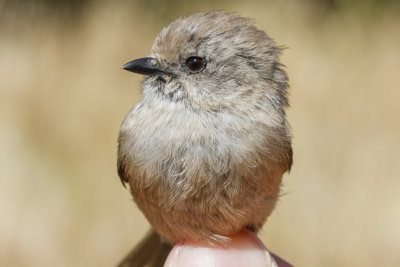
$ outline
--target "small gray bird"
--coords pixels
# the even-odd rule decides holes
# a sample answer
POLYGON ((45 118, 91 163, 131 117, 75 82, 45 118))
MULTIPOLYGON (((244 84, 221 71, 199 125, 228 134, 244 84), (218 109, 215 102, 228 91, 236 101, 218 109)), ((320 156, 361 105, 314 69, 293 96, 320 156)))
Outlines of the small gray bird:
POLYGON ((209 13, 197 13, 178 19, 162 30, 155 40, 149 57, 131 61, 121 68, 144 75, 142 99, 127 115, 120 129, 118 153, 118 172, 123 184, 127 183, 136 203, 154 228, 136 249, 132 251, 120 266, 161 266, 173 244, 179 241, 188 239, 217 244, 229 244, 228 236, 245 229, 257 232, 273 209, 278 198, 282 175, 291 168, 292 160, 291 139, 284 109, 288 106, 287 96, 288 78, 279 61, 281 50, 270 37, 258 29, 247 19, 231 13, 217 11, 209 13))

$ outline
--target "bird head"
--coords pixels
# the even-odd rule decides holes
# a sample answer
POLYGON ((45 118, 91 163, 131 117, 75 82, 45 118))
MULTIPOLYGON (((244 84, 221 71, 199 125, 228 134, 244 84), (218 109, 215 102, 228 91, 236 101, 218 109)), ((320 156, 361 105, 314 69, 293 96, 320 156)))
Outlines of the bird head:
POLYGON ((272 39, 253 25, 250 20, 231 13, 219 11, 208 13, 195 13, 186 17, 178 19, 162 30, 155 40, 149 57, 138 59, 125 64, 122 68, 126 70, 146 75, 143 85, 143 101, 168 101, 184 104, 196 110, 208 110, 217 111, 225 109, 231 109, 238 105, 254 106, 261 108, 267 106, 271 107, 280 113, 284 114, 283 108, 287 105, 287 77, 279 62, 280 50, 272 39))

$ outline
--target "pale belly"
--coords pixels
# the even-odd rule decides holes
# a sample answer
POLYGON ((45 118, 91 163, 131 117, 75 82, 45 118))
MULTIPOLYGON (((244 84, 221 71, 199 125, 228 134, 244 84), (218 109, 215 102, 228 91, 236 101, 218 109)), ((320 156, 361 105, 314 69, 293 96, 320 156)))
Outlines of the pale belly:
POLYGON ((246 228, 256 231, 264 222, 273 209, 277 199, 282 175, 287 169, 284 165, 272 160, 268 153, 268 147, 263 152, 263 146, 268 146, 267 130, 264 137, 259 131, 263 128, 252 129, 243 121, 241 126, 231 122, 231 118, 206 116, 185 113, 152 110, 151 117, 146 117, 139 113, 129 115, 121 128, 119 158, 125 176, 131 188, 131 192, 136 202, 156 231, 173 243, 183 239, 194 239, 213 243, 226 241, 225 237, 246 228))

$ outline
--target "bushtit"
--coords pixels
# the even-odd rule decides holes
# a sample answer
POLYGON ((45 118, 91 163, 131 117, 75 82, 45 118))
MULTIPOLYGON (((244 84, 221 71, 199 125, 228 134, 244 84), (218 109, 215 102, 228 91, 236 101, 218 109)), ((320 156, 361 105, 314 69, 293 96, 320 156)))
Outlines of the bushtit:
POLYGON ((291 141, 288 124, 285 118, 285 109, 288 105, 287 96, 288 80, 279 58, 281 51, 272 39, 252 25, 250 21, 235 14, 217 11, 209 13, 197 13, 178 19, 162 30, 155 40, 149 57, 134 60, 124 65, 122 69, 146 75, 142 84, 143 94, 141 100, 127 115, 120 129, 118 153, 118 172, 123 184, 127 183, 135 201, 154 229, 130 257, 130 266, 158 266, 170 249, 170 244, 189 239, 214 244, 229 244, 228 236, 245 229, 257 232, 273 209, 278 198, 282 175, 291 168, 292 160, 291 141), (158 235, 166 239, 164 245, 158 235))

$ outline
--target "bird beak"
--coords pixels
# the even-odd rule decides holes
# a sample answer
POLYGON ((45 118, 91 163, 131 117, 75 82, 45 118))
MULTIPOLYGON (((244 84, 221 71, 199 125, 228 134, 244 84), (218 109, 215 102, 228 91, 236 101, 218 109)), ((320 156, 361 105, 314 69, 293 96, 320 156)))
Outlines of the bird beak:
POLYGON ((122 66, 121 68, 125 70, 140 74, 146 75, 150 75, 158 73, 163 72, 163 69, 155 63, 157 61, 153 58, 141 58, 129 62, 122 66))

